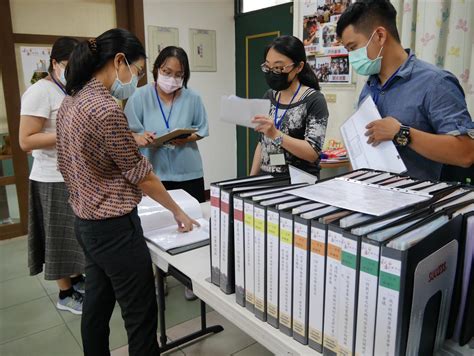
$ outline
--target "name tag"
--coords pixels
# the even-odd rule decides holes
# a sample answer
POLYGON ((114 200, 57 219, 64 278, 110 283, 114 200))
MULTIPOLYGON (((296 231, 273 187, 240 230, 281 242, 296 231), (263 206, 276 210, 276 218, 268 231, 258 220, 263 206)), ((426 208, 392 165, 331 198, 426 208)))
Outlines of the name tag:
POLYGON ((281 154, 271 154, 270 157, 270 165, 275 166, 279 166, 284 165, 286 164, 285 157, 283 153, 279 153, 281 154))

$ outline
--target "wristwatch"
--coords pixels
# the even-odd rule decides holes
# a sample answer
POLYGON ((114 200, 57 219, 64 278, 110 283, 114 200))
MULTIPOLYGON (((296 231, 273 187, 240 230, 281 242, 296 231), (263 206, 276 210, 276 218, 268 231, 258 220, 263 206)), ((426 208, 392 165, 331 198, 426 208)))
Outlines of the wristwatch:
POLYGON ((410 127, 405 125, 401 125, 400 128, 399 132, 394 136, 393 142, 394 142, 396 146, 404 147, 409 145, 411 141, 410 134, 410 127))
POLYGON ((284 134, 280 132, 277 137, 275 137, 272 141, 273 145, 275 145, 277 147, 281 147, 281 146, 283 142, 283 138, 284 134))

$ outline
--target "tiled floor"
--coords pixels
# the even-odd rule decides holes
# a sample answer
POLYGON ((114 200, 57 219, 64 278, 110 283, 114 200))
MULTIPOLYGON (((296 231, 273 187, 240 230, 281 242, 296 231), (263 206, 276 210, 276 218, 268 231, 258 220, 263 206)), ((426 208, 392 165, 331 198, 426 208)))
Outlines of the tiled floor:
MULTIPOLYGON (((32 278, 28 275, 26 238, 19 238, 0 242, 0 356, 72 356, 81 355, 80 317, 67 312, 57 310, 55 306, 58 297, 56 283, 44 280, 41 274, 32 278)), ((255 355, 264 356, 272 354, 214 311, 209 311, 208 316, 208 325, 221 324, 225 330, 216 336, 210 336, 169 353, 171 355, 227 355, 248 356, 255 355)), ((167 298, 166 321, 168 329, 168 337, 172 340, 184 335, 192 330, 197 330, 200 324, 199 313, 199 301, 189 302, 184 299, 184 289, 176 280, 169 278, 168 282, 169 294, 167 298)), ((113 356, 128 356, 126 334, 118 305, 116 305, 110 324, 111 329, 110 344, 113 356)))

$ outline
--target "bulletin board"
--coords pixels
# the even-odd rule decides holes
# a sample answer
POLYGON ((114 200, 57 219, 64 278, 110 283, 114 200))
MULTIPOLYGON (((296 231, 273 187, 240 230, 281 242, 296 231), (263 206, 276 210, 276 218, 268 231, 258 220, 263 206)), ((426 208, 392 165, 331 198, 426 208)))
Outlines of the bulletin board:
POLYGON ((294 35, 301 39, 304 45, 309 65, 315 73, 320 83, 333 84, 353 84, 352 71, 348 57, 348 52, 337 38, 336 33, 337 20, 353 0, 304 0, 295 3, 295 20, 294 35))

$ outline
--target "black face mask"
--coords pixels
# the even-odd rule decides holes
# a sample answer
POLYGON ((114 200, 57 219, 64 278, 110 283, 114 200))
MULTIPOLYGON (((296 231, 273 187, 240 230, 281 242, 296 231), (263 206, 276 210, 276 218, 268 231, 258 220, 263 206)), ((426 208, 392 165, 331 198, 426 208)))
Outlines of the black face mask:
POLYGON ((276 74, 271 71, 265 73, 265 77, 266 81, 270 88, 276 91, 280 91, 288 89, 290 87, 291 83, 292 82, 288 81, 289 73, 286 73, 276 74))

